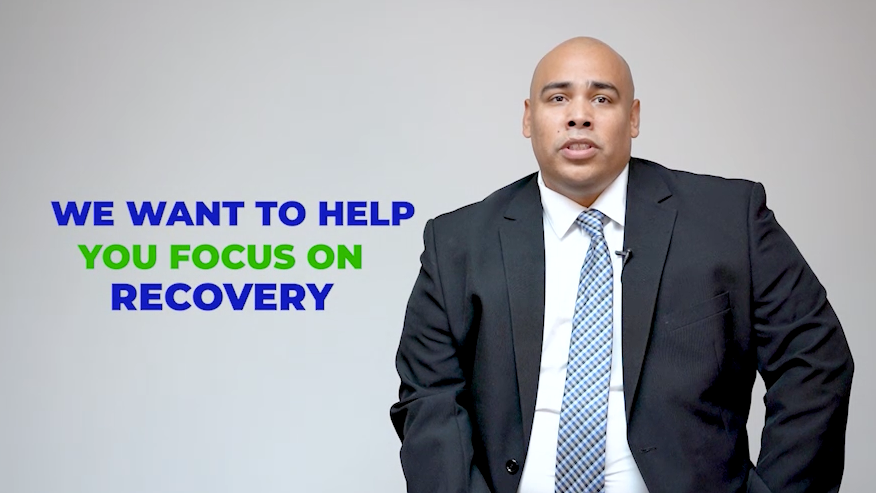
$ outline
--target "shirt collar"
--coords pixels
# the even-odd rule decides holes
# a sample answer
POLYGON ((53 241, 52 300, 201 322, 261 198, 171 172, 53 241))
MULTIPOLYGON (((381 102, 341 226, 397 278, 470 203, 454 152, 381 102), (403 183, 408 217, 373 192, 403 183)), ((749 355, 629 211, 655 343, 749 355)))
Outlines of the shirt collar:
MULTIPOLYGON (((537 180, 544 213, 552 229, 558 238, 563 238, 568 232, 581 212, 588 209, 565 196, 548 188, 544 183, 541 173, 539 171, 537 180)), ((618 176, 600 195, 589 208, 598 210, 622 227, 624 227, 629 167, 628 163, 618 176)))

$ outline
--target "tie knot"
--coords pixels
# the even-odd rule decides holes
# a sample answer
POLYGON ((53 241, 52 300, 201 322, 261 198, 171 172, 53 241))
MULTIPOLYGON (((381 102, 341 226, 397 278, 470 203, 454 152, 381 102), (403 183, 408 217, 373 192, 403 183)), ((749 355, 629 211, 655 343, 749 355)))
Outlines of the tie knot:
POLYGON ((603 236, 603 220, 606 216, 595 208, 581 212, 576 221, 591 237, 603 236))

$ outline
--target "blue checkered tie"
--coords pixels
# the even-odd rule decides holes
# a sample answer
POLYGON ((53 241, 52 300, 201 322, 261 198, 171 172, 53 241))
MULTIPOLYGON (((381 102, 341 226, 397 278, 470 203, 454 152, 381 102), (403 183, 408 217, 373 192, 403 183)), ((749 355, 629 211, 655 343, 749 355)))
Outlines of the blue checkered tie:
POLYGON ((605 441, 612 345, 612 297, 613 279, 610 253, 602 231, 604 214, 594 209, 581 212, 576 221, 592 238, 581 271, 575 307, 566 378, 560 418, 556 464, 555 491, 559 493, 573 492, 600 493, 604 490, 605 441))

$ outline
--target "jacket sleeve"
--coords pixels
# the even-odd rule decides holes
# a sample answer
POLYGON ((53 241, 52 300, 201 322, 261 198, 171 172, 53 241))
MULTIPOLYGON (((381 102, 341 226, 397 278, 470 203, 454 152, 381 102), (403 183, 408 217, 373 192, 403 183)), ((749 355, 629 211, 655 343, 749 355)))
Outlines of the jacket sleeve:
POLYGON ((789 237, 776 221, 767 205, 763 185, 754 184, 749 203, 750 258, 752 277, 752 318, 759 371, 766 385, 765 401, 766 411, 760 454, 756 468, 749 479, 749 491, 759 493, 838 492, 844 465, 845 435, 853 370, 852 356, 839 321, 827 299, 826 292, 789 237))
POLYGON ((428 492, 489 492, 487 484, 474 462, 471 419, 463 401, 468 384, 460 364, 458 340, 451 331, 437 261, 433 220, 428 220, 424 233, 424 251, 421 256, 421 268, 408 303, 400 342, 396 359, 396 367, 401 380, 398 402, 390 409, 391 420, 402 442, 400 456, 409 492, 423 493, 428 492))

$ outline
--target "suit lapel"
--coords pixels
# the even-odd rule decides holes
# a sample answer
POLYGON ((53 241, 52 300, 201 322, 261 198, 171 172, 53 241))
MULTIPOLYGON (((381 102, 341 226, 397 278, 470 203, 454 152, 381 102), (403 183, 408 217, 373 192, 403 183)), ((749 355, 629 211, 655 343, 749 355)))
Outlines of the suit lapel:
POLYGON ((676 210, 662 202, 671 196, 671 192, 653 164, 641 162, 634 158, 630 164, 624 239, 624 247, 632 253, 622 273, 622 339, 623 377, 627 422, 629 423, 650 334, 657 294, 676 217, 676 210))
POLYGON ((528 443, 533 422, 540 367, 544 320, 545 272, 544 236, 541 201, 536 178, 533 174, 531 179, 510 202, 499 230, 502 256, 509 298, 514 354, 521 410, 524 439, 528 443))

